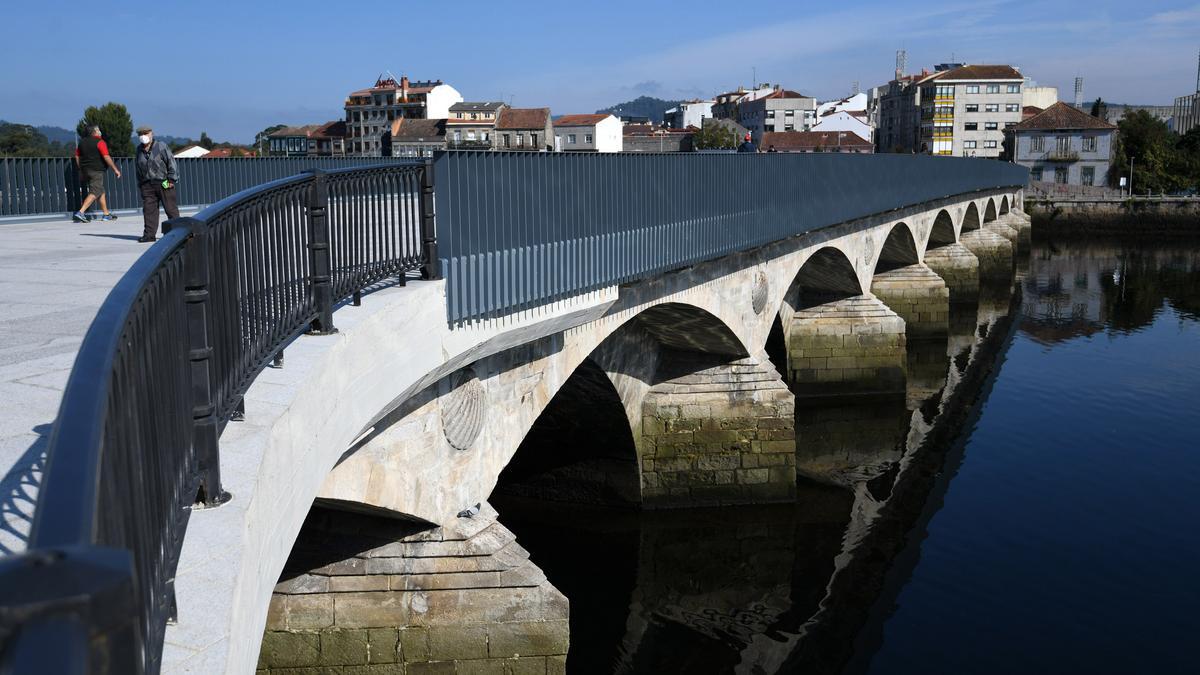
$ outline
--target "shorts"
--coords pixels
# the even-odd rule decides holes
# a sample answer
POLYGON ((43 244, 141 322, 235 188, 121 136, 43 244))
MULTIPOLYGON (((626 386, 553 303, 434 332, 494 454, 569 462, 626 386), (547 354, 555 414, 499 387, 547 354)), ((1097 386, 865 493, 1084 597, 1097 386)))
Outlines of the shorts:
POLYGON ((82 180, 87 189, 89 195, 99 197, 105 193, 105 171, 88 171, 86 170, 82 172, 82 180))

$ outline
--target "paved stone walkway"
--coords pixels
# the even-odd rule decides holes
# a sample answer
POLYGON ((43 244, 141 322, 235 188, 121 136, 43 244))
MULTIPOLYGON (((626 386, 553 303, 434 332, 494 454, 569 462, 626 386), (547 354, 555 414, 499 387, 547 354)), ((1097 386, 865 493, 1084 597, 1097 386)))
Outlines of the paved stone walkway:
POLYGON ((29 529, 48 437, 60 403, 61 396, 81 341, 109 290, 147 246, 136 242, 143 225, 139 214, 127 214, 115 221, 78 224, 65 220, 0 221, 0 403, 0 556, 24 550, 29 529))

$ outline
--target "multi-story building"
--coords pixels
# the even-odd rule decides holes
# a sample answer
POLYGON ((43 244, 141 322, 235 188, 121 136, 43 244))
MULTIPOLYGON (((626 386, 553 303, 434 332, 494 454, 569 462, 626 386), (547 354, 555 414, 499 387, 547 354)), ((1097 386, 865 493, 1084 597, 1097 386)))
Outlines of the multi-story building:
POLYGON ((695 100, 684 102, 664 112, 664 126, 674 129, 702 128, 703 118, 711 118, 714 100, 695 100))
POLYGON ((1186 134, 1193 129, 1200 128, 1200 90, 1196 93, 1176 98, 1173 107, 1173 130, 1180 135, 1186 134))
POLYGON ((1066 103, 1060 102, 1016 125, 1012 131, 1015 162, 1030 169, 1032 182, 1052 182, 1071 185, 1100 186, 1107 184, 1114 136, 1117 127, 1106 121, 1085 113, 1066 103))
POLYGON ((598 114, 579 114, 563 116, 553 122, 556 150, 563 151, 622 152, 623 146, 622 121, 614 115, 602 113, 598 114))
POLYGON ((553 128, 549 108, 510 108, 506 107, 499 112, 494 135, 494 148, 500 150, 548 151, 553 149, 553 128))
POLYGON ((921 136, 920 152, 937 155, 973 156, 998 158, 1002 155, 1005 131, 1016 126, 1022 120, 1022 92, 1024 77, 1013 67, 1006 65, 968 65, 946 64, 920 82, 921 136))
POLYGON ((816 132, 825 132, 848 131, 856 134, 868 142, 874 142, 874 131, 867 119, 868 113, 864 110, 860 111, 854 110, 834 110, 827 111, 824 115, 819 117, 816 124, 812 126, 810 130, 816 132))
POLYGON ((286 127, 269 134, 266 151, 268 156, 311 157, 322 156, 343 156, 347 154, 345 141, 347 132, 345 122, 339 120, 317 125, 309 125, 298 127, 286 127))
POLYGON ((363 156, 380 156, 383 148, 383 135, 391 126, 391 122, 398 118, 448 119, 450 106, 464 99, 458 91, 439 80, 410 82, 407 77, 401 77, 399 82, 390 77, 380 77, 373 87, 352 92, 345 101, 345 108, 347 131, 347 154, 363 156))
POLYGON ((752 97, 746 96, 738 104, 737 119, 740 124, 751 132, 755 141, 760 141, 764 133, 809 130, 815 122, 816 99, 805 95, 777 87, 769 93, 752 97))
POLYGON ((714 98, 714 102, 711 109, 713 118, 739 121, 739 108, 740 104, 754 100, 759 97, 772 93, 776 88, 765 84, 751 90, 740 87, 736 90, 720 94, 714 98))
POLYGON ((920 147, 921 119, 921 89, 918 84, 930 75, 926 70, 919 74, 905 75, 897 72, 896 77, 881 92, 878 107, 878 118, 876 132, 877 152, 896 152, 909 153, 916 152, 920 147))
POLYGON ((396 157, 431 157, 434 151, 446 149, 446 119, 396 118, 391 124, 391 154, 396 157))
POLYGON ((446 123, 447 149, 492 149, 494 132, 500 111, 508 106, 502 102, 459 102, 450 106, 446 123))

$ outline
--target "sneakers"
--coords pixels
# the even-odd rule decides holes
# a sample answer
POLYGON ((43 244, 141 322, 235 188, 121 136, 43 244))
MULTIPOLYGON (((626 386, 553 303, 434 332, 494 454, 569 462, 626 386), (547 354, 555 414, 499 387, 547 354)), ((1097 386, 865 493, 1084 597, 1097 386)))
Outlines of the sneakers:
POLYGON ((138 243, 152 243, 156 241, 157 237, 147 237, 143 236, 138 239, 138 243))
POLYGON ((76 211, 72 216, 73 222, 78 223, 86 223, 90 221, 90 218, 89 218, 80 212, 76 211))
POLYGON ((117 220, 118 216, 111 214, 105 214, 101 219, 101 220, 106 222, 110 221, 117 220))

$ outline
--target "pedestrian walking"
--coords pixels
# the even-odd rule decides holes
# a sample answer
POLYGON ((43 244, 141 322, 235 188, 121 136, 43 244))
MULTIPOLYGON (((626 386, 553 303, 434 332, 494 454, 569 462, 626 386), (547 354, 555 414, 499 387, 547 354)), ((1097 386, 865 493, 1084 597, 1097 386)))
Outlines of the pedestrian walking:
POLYGON ((117 178, 121 179, 121 173, 112 160, 107 145, 103 139, 100 127, 92 125, 89 129, 89 135, 85 138, 81 139, 74 153, 74 160, 82 183, 88 190, 79 210, 73 214, 73 222, 86 223, 92 219, 86 213, 98 199, 103 215, 101 219, 106 222, 118 218, 108 211, 105 192, 105 174, 108 169, 112 169, 117 178))
POLYGON ((136 156, 137 177, 143 202, 144 230, 142 237, 137 241, 147 243, 156 241, 159 224, 159 212, 160 204, 169 219, 177 218, 179 214, 177 204, 176 187, 179 178, 177 164, 171 151, 165 144, 157 143, 154 138, 152 129, 146 125, 137 129, 140 144, 136 156))

